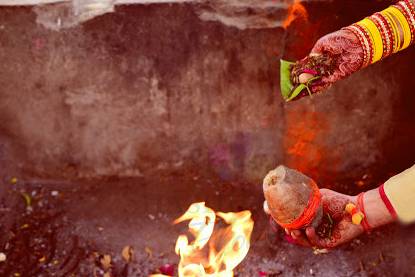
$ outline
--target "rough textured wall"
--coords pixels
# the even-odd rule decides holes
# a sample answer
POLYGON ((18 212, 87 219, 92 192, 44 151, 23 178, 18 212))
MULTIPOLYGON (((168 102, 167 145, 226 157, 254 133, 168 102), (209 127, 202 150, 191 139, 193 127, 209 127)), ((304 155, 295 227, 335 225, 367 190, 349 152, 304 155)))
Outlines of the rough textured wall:
POLYGON ((0 130, 3 143, 2 156, 15 156, 13 161, 29 174, 62 177, 136 176, 159 170, 196 168, 220 175, 224 180, 237 179, 257 181, 272 167, 283 162, 322 179, 362 174, 368 168, 383 165, 388 160, 387 167, 393 169, 406 166, 415 152, 410 142, 415 136, 412 126, 414 119, 409 116, 414 100, 401 84, 415 84, 408 74, 413 69, 414 49, 365 70, 332 88, 328 94, 290 104, 282 103, 278 90, 279 57, 294 59, 306 54, 317 37, 360 18, 386 4, 361 4, 359 9, 352 5, 359 1, 345 1, 342 5, 322 3, 309 4, 310 22, 299 20, 289 28, 288 34, 281 28, 243 31, 217 23, 200 21, 192 5, 126 6, 75 28, 58 32, 47 30, 35 23, 35 14, 28 8, 0 8, 0 130), (396 155, 397 149, 408 156, 396 155))

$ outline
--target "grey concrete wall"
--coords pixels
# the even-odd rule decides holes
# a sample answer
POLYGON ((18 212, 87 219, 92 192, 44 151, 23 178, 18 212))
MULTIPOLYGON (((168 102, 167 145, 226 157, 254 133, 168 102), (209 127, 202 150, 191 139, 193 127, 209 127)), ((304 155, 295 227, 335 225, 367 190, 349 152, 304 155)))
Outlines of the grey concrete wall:
POLYGON ((415 84, 410 75, 415 54, 413 49, 363 71, 337 85, 324 95, 290 104, 283 103, 279 95, 279 58, 302 58, 319 36, 353 21, 385 4, 365 4, 358 10, 349 3, 340 5, 315 3, 308 6, 310 14, 309 22, 299 21, 290 27, 287 35, 282 28, 243 31, 217 23, 200 21, 192 5, 159 5, 120 7, 115 14, 107 14, 75 28, 58 32, 47 30, 35 23, 35 15, 29 8, 0 8, 0 129, 3 145, 2 155, 7 156, 29 174, 57 178, 120 176, 132 177, 162 170, 198 169, 220 175, 224 180, 236 179, 258 182, 269 169, 281 162, 300 169, 325 182, 346 176, 357 176, 372 168, 400 169, 408 165, 415 154, 411 142, 414 137, 412 108, 414 98, 402 84, 409 88, 415 84))

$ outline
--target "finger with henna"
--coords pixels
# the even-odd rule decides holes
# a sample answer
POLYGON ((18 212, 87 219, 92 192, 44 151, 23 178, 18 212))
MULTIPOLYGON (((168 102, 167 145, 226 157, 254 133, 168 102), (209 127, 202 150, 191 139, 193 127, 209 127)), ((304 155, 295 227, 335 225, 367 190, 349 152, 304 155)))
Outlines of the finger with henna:
POLYGON ((314 228, 313 227, 309 227, 306 229, 306 233, 307 237, 311 244, 320 248, 326 248, 330 247, 329 244, 329 243, 326 239, 322 238, 319 237, 316 233, 314 228))
POLYGON ((291 237, 295 240, 297 244, 307 247, 311 247, 312 246, 305 235, 299 230, 295 230, 290 233, 291 237))

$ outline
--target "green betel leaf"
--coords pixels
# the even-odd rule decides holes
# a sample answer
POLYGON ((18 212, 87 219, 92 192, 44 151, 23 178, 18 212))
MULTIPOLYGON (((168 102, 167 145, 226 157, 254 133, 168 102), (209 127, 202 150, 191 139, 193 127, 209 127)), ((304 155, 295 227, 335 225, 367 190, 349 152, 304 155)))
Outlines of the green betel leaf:
POLYGON ((287 99, 286 97, 286 101, 289 101, 293 99, 300 94, 302 90, 307 89, 307 85, 303 84, 299 84, 292 92, 287 99))
POLYGON ((281 59, 280 62, 280 85, 281 93, 284 99, 290 98, 289 97, 291 92, 293 88, 293 85, 291 81, 291 66, 295 63, 287 61, 281 59))

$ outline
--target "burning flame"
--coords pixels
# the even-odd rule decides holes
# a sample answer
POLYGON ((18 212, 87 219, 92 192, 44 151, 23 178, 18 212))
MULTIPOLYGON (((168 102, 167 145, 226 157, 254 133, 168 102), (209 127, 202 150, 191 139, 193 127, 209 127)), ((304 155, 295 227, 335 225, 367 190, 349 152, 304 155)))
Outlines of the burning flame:
POLYGON ((307 19, 308 18, 308 14, 307 11, 303 5, 303 4, 300 3, 301 0, 295 0, 293 4, 288 8, 288 14, 282 25, 285 29, 289 27, 289 26, 295 19, 300 17, 301 18, 307 19))
POLYGON ((250 239, 254 223, 251 218, 251 211, 244 211, 236 213, 225 213, 219 212, 215 213, 212 209, 206 207, 204 202, 192 204, 186 212, 180 217, 174 221, 175 224, 190 220, 188 225, 189 231, 193 236, 194 240, 190 242, 186 235, 180 235, 177 240, 176 244, 175 251, 180 257, 180 262, 178 266, 179 277, 232 277, 234 269, 238 266, 248 253, 250 246, 250 239), (228 226, 214 231, 216 216, 220 217, 228 226))

